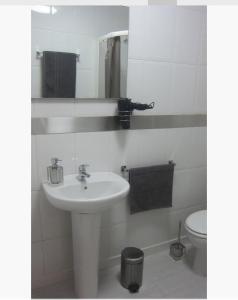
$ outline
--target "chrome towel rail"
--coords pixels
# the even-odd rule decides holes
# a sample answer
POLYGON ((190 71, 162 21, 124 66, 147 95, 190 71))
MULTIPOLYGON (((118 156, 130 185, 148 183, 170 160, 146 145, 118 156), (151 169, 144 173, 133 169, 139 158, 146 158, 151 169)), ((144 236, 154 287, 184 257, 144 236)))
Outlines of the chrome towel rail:
MULTIPOLYGON (((43 56, 43 51, 36 50, 36 57, 37 59, 41 59, 43 56)), ((76 58, 76 61, 79 62, 80 60, 80 54, 78 53, 75 54, 76 58)))

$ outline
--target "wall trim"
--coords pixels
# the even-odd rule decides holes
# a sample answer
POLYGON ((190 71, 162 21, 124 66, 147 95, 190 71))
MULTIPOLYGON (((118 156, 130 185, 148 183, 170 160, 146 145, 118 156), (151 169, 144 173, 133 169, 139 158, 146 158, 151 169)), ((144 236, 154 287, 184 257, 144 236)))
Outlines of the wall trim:
MULTIPOLYGON (((173 238, 175 239, 168 240, 160 243, 155 244, 145 247, 140 248, 142 249, 146 257, 154 254, 160 252, 167 250, 169 255, 169 246, 176 241, 177 241, 177 238, 173 238)), ((118 255, 107 258, 105 261, 101 261, 99 267, 100 271, 101 270, 115 266, 119 264, 120 264, 121 256, 120 254, 118 255)), ((184 235, 180 237, 182 241, 185 245, 189 244, 189 242, 186 236, 184 235)))
POLYGON ((31 100, 32 104, 37 103, 41 103, 45 104, 50 103, 56 103, 54 104, 61 103, 65 103, 65 104, 69 103, 73 103, 77 104, 78 103, 91 101, 92 102, 115 102, 119 100, 121 98, 40 98, 34 97, 36 98, 31 98, 31 100))
MULTIPOLYGON (((31 131, 33 135, 42 134, 56 134, 71 133, 90 132, 107 131, 122 130, 120 127, 118 116, 94 116, 92 117, 60 117, 38 118, 32 118, 31 125, 31 131)), ((131 118, 131 130, 152 129, 178 128, 191 127, 202 127, 206 126, 207 120, 207 116, 204 114, 190 114, 188 115, 155 115, 133 116, 131 118)))

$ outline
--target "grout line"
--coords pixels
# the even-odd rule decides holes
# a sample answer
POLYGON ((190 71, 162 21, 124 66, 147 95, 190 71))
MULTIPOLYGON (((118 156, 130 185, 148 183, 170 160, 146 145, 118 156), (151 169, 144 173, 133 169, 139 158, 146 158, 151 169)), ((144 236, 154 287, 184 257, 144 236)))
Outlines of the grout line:
POLYGON ((46 31, 54 33, 59 33, 70 34, 77 35, 77 37, 81 36, 85 38, 86 37, 90 40, 94 42, 95 41, 94 37, 91 36, 86 34, 82 34, 75 31, 76 32, 72 31, 57 30, 45 27, 40 27, 36 26, 35 28, 34 24, 31 29, 33 31, 35 30, 46 31))
POLYGON ((175 169, 174 168, 174 172, 189 171, 193 170, 194 168, 195 170, 198 169, 207 168, 207 164, 205 165, 201 165, 188 168, 179 168, 179 167, 175 169))
POLYGON ((31 187, 31 192, 40 192, 42 190, 39 188, 40 189, 36 188, 35 190, 34 186, 32 189, 31 187))
MULTIPOLYGON (((174 213, 172 214, 179 212, 190 209, 200 208, 205 204, 202 202, 198 203, 200 204, 191 205, 184 207, 173 208, 175 207, 167 208, 156 209, 158 210, 157 214, 159 215, 164 214, 169 214, 174 213)), ((133 220, 131 221, 127 219, 124 221, 122 221, 117 223, 109 224, 105 226, 102 226, 100 227, 100 231, 111 231, 111 229, 123 224, 130 224, 128 223, 134 224, 139 223, 141 222, 137 220, 133 221, 133 220)), ((150 211, 151 212, 156 210, 150 210, 150 211)), ((150 212, 148 211, 146 211, 144 212, 150 212)), ((129 216, 131 216, 130 213, 129 216)), ((128 218, 128 213, 127 216, 128 218)))
POLYGON ((131 61, 141 61, 146 63, 150 62, 157 63, 166 63, 170 65, 178 65, 191 66, 196 67, 207 66, 207 64, 195 63, 180 62, 163 60, 163 59, 144 58, 136 57, 133 58, 131 57, 128 58, 128 64, 131 61))
POLYGON ((34 244, 44 242, 56 240, 61 240, 63 239, 68 240, 72 238, 72 234, 68 234, 70 235, 57 236, 50 238, 44 238, 43 236, 42 240, 33 241, 31 244, 34 244))
MULTIPOLYGON (((150 256, 156 253, 161 252, 167 250, 169 251, 169 245, 178 239, 177 238, 178 237, 158 243, 150 245, 151 246, 141 247, 141 248, 145 253, 145 259, 150 256)), ((99 270, 102 271, 106 270, 107 269, 120 264, 120 259, 121 255, 119 253, 118 255, 112 256, 103 261, 101 261, 101 267, 99 263, 99 270)), ((181 240, 186 241, 187 239, 186 235, 182 235, 184 236, 181 236, 181 240)))
MULTIPOLYGON (((162 212, 163 209, 161 209, 158 213, 158 214, 165 213, 174 213, 189 209, 198 208, 200 208, 205 203, 202 203, 194 205, 178 208, 175 208, 173 211, 173 207, 168 210, 167 208, 167 212, 162 212)), ((32 242, 32 244, 34 244, 49 241, 61 239, 68 239, 72 238, 72 234, 68 234, 70 235, 57 236, 50 238, 42 238, 42 240, 40 240, 32 242)), ((108 224, 108 226, 104 226, 100 227, 100 232, 103 231, 110 231, 112 227, 113 228, 116 227, 122 224, 129 223, 127 220, 124 221, 112 224, 108 224)), ((133 222, 132 220, 132 223, 137 223, 137 221, 133 222)), ((148 247, 150 247, 149 245, 148 247)))

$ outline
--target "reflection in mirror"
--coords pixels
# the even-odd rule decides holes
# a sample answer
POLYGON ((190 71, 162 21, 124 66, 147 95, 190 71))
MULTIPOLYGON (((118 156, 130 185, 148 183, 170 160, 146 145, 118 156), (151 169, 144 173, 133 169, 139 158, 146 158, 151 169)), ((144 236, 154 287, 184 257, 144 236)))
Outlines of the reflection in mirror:
POLYGON ((44 6, 36 7, 32 11, 32 98, 113 98, 126 97, 127 68, 128 54, 128 19, 129 11, 128 7, 116 6, 44 6))

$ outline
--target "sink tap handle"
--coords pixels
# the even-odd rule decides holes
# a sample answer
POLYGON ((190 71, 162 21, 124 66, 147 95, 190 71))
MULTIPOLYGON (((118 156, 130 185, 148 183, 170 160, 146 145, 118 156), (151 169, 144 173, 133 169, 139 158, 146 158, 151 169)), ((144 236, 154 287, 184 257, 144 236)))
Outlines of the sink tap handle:
POLYGON ((79 165, 79 170, 82 171, 86 171, 86 167, 89 167, 89 164, 83 164, 79 165))

